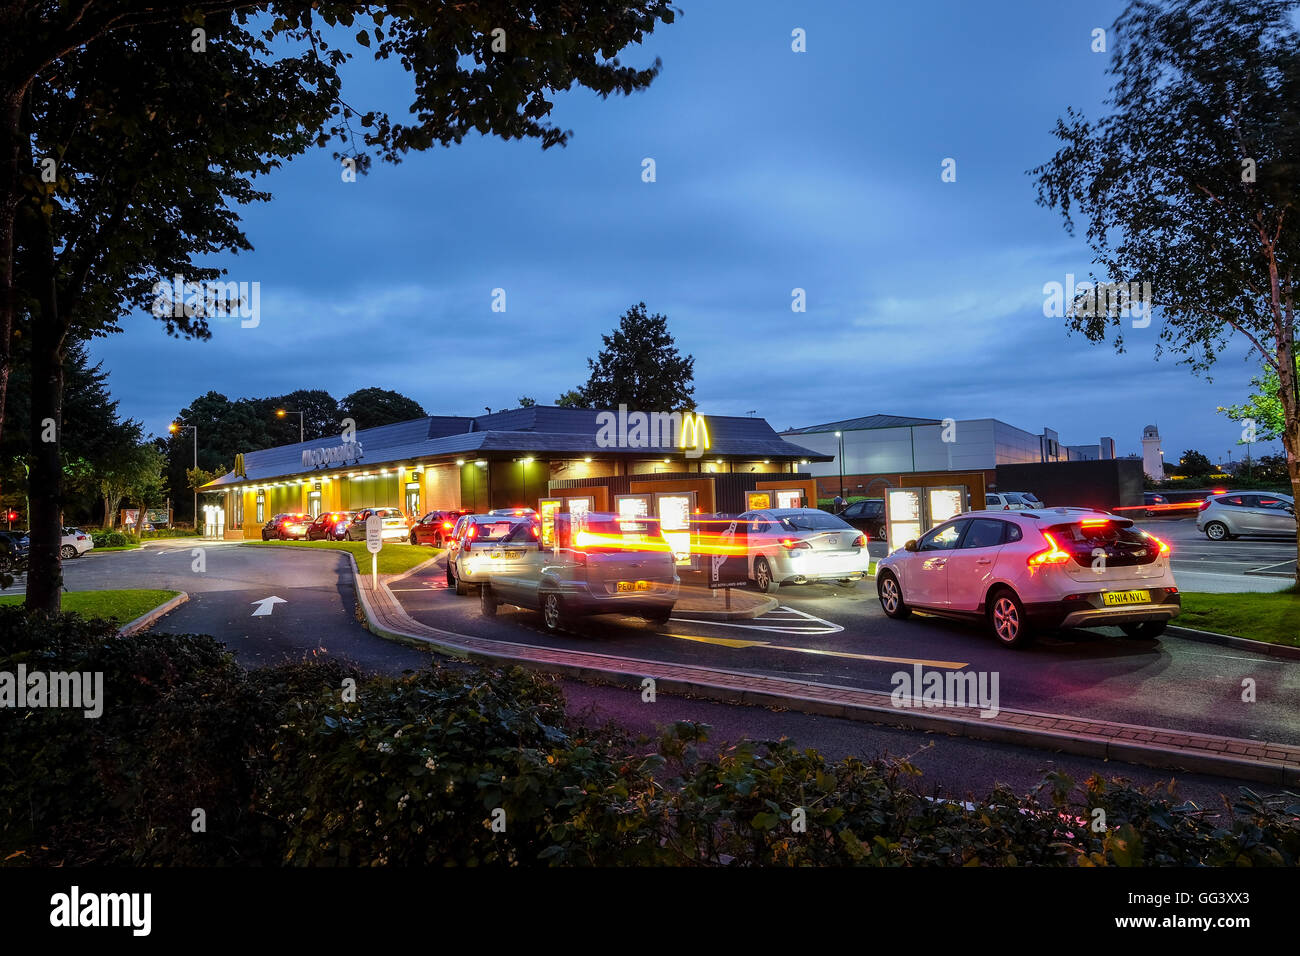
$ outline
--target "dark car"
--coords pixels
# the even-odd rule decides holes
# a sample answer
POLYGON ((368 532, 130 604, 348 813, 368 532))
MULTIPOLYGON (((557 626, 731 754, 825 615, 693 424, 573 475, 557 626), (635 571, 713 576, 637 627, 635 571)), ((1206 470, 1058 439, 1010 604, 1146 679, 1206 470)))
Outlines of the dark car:
POLYGON ((344 511, 335 511, 331 512, 323 512, 307 527, 306 536, 307 541, 320 540, 338 541, 344 538, 348 526, 352 519, 352 513, 344 511))
POLYGON ((1168 498, 1164 495, 1152 492, 1144 492, 1144 504, 1146 507, 1145 515, 1149 518, 1166 509, 1162 507, 1152 507, 1155 506, 1163 506, 1169 504, 1168 498))
POLYGON ((434 510, 425 515, 411 527, 409 537, 411 545, 431 545, 438 548, 443 547, 445 540, 451 537, 457 521, 461 516, 473 513, 467 510, 434 510))
POLYGON ((22 572, 26 570, 29 556, 29 540, 26 534, 20 532, 6 531, 0 531, 0 572, 22 572))
POLYGON ((264 526, 262 530, 262 540, 283 540, 305 538, 307 529, 312 520, 310 514, 300 513, 282 513, 273 516, 264 526))
POLYGON ((869 540, 884 540, 886 536, 885 503, 883 498, 868 498, 849 504, 838 516, 853 527, 866 533, 869 540))

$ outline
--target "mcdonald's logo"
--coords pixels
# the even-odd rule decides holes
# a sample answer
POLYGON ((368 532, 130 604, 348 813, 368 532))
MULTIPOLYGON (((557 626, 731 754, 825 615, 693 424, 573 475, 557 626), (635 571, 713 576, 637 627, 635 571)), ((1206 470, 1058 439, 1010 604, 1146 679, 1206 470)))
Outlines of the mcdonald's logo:
POLYGON ((710 440, 707 425, 704 418, 692 412, 683 412, 679 443, 679 447, 685 450, 686 458, 699 458, 710 446, 710 440))
POLYGON ((247 478, 245 462, 243 453, 237 453, 234 460, 233 474, 237 477, 247 478))

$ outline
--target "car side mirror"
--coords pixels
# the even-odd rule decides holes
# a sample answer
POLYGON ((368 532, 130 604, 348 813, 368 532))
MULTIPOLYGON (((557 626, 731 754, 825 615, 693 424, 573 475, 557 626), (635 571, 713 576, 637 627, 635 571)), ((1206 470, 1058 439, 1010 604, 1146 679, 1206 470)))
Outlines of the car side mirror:
POLYGON ((905 551, 912 552, 916 552, 918 549, 918 545, 916 540, 908 540, 903 546, 905 551))

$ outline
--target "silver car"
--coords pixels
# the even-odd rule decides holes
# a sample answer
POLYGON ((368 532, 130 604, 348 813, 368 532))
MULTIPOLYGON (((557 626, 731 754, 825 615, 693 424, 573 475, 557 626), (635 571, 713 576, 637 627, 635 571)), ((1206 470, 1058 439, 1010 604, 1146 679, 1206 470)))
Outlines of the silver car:
POLYGON ((1256 492, 1229 493, 1207 496, 1197 515, 1196 527, 1212 541, 1229 540, 1239 535, 1285 535, 1293 537, 1296 533, 1296 522, 1293 497, 1287 495, 1256 492))
POLYGON ((540 525, 531 516, 496 516, 475 514, 461 517, 448 544, 446 576, 447 585, 459 595, 469 594, 470 587, 485 585, 496 574, 522 574, 541 562, 540 525))
POLYGON ((670 544, 664 539, 657 519, 595 512, 584 515, 576 525, 572 514, 556 514, 553 546, 542 553, 542 560, 513 570, 499 569, 480 590, 483 615, 494 616, 500 603, 541 611, 547 630, 560 630, 572 617, 610 613, 635 615, 660 625, 668 621, 679 594, 680 583, 670 544))
POLYGON ((742 545, 748 554, 749 577, 762 592, 771 593, 783 584, 798 584, 834 580, 851 587, 868 574, 870 561, 865 535, 840 518, 818 509, 770 509, 747 512, 739 516, 735 531, 737 549, 742 545))

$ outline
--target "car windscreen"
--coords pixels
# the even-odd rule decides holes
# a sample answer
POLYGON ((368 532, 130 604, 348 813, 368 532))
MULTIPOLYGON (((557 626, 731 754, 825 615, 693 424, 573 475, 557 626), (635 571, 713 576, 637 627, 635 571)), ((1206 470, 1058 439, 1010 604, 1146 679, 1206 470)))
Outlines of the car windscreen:
POLYGON ((824 512, 811 511, 797 515, 780 516, 776 519, 783 531, 834 531, 853 530, 850 525, 838 517, 824 512))

